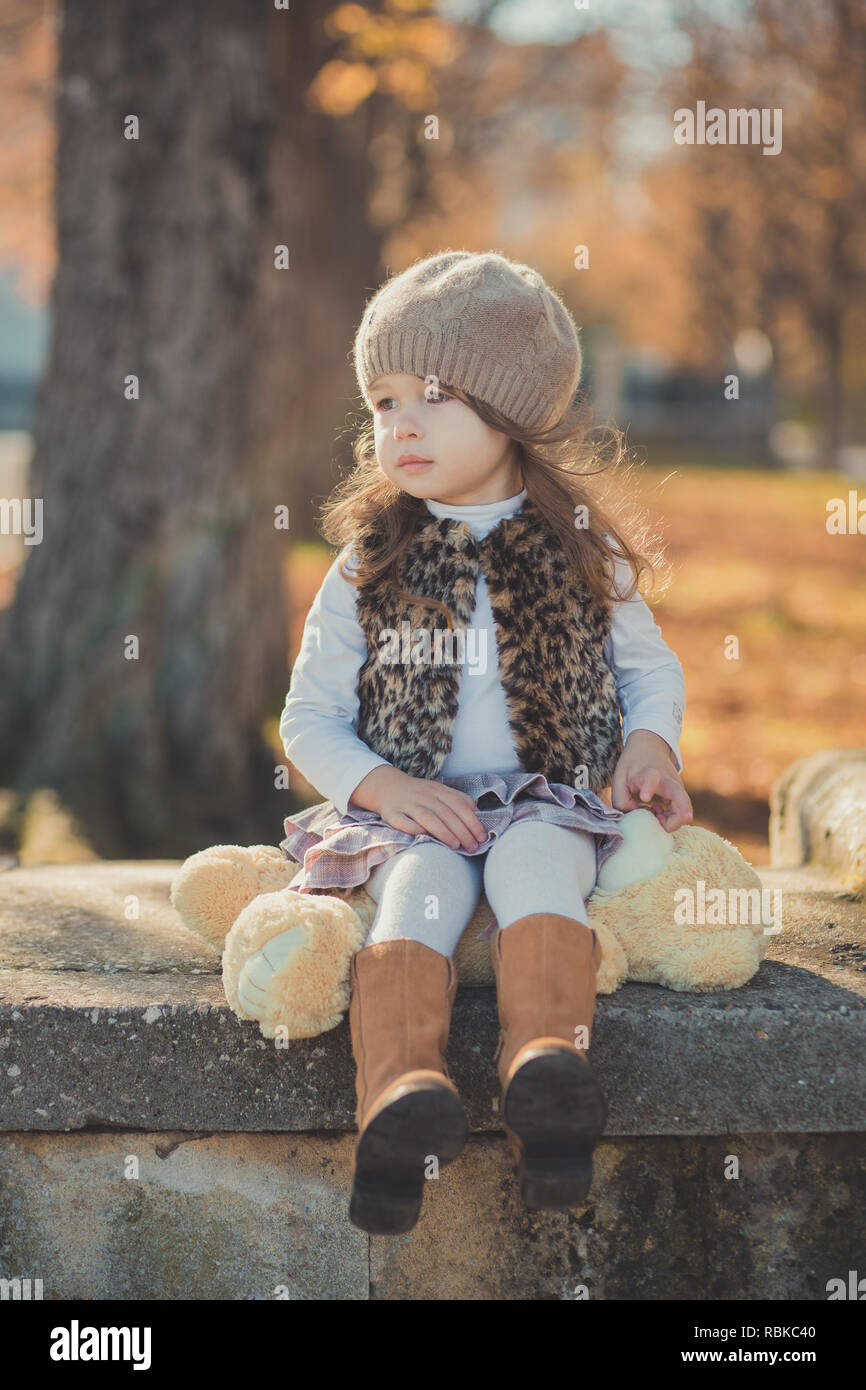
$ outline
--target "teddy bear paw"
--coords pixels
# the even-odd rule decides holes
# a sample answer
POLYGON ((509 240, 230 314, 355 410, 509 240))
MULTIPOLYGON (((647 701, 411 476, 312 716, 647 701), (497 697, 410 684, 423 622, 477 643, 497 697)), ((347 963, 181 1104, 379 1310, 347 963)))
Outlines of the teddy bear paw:
POLYGON ((322 894, 307 894, 288 888, 276 892, 260 894, 240 912, 226 939, 223 961, 223 980, 227 1001, 239 1018, 257 1021, 263 1037, 288 1039, 313 1037, 338 1025, 349 1004, 349 966, 353 955, 363 944, 367 930, 366 923, 344 899, 322 894))
POLYGON ((266 1000, 276 974, 283 969, 292 953, 303 946, 306 939, 306 933, 304 927, 296 926, 275 936, 260 949, 247 958, 242 967, 238 981, 237 991, 238 999, 247 1015, 252 1019, 260 1020, 264 1017, 266 1000))

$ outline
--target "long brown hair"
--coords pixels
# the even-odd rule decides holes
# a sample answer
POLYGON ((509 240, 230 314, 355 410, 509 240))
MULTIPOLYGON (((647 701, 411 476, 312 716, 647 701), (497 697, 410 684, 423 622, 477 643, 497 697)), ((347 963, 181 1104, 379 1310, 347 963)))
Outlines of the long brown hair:
MULTIPOLYGON (((662 544, 635 499, 636 489, 628 487, 635 467, 621 430, 606 425, 614 451, 606 458, 604 449, 590 441, 591 422, 588 403, 582 393, 560 425, 542 431, 524 432, 490 406, 455 387, 439 381, 439 390, 468 404, 486 424, 514 440, 526 494, 555 531, 574 570, 599 600, 628 599, 635 593, 643 572, 650 572, 654 588, 659 570, 664 576, 663 590, 669 585, 670 575, 662 544), (627 560, 633 577, 626 594, 612 586, 614 558, 627 560), (575 519, 577 506, 586 507, 587 524, 578 528, 575 519), (602 476, 601 486, 585 481, 602 476)), ((396 595, 404 601, 440 610, 453 630, 453 616, 447 606, 435 598, 408 593, 399 583, 399 564, 415 532, 419 516, 431 516, 423 498, 417 498, 392 483, 379 468, 374 445, 374 427, 372 419, 356 433, 353 446, 355 467, 334 489, 321 511, 320 529, 325 541, 340 548, 365 542, 365 561, 346 573, 344 561, 340 566, 341 576, 357 587, 389 574, 396 595)))

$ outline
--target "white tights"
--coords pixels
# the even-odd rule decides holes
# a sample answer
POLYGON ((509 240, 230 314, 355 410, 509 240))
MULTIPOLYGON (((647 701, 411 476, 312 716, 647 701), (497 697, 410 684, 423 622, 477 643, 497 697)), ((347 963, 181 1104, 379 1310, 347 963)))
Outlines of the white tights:
POLYGON ((525 916, 540 912, 557 913, 587 922, 586 900, 596 883, 596 837, 587 832, 538 821, 524 821, 510 824, 483 855, 465 856, 438 841, 423 842, 400 851, 375 868, 364 886, 378 907, 365 944, 407 937, 451 957, 478 904, 483 889, 499 927, 503 929, 525 916))

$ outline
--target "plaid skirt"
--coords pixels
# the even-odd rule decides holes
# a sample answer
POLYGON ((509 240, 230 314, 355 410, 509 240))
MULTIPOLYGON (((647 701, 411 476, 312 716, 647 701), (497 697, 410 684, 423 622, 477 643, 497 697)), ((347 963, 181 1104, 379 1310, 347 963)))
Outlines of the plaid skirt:
MULTIPOLYGON (((425 831, 413 834, 392 827, 375 812, 359 808, 342 817, 330 801, 325 801, 284 820, 285 838, 279 846, 285 856, 301 866, 288 886, 302 892, 348 889, 365 883, 377 865, 411 845, 438 839, 425 831)), ((436 780, 467 793, 475 802, 477 816, 488 836, 474 851, 461 848, 452 851, 469 857, 485 853, 510 824, 522 821, 541 821, 588 832, 595 837, 597 871, 625 838, 617 823, 624 813, 608 806, 595 792, 561 783, 549 783, 543 775, 521 772, 499 774, 485 773, 436 780)))

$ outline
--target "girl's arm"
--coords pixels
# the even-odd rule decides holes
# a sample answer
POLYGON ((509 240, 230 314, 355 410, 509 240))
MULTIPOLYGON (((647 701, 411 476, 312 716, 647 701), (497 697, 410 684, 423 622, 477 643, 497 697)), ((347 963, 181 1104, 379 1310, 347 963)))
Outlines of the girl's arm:
MULTIPOLYGON (((604 655, 615 675, 622 714, 624 743, 632 732, 648 730, 663 739, 670 749, 678 772, 682 771, 679 741, 685 707, 685 686, 683 669, 674 652, 667 645, 648 605, 636 591, 631 599, 615 602, 610 632, 604 648, 604 655)), ((627 562, 618 559, 615 580, 619 592, 627 592, 632 575, 627 562)))
MULTIPOLYGON (((637 592, 629 599, 616 601, 605 655, 615 673, 623 720, 624 747, 612 777, 610 805, 619 810, 649 809, 668 833, 693 821, 694 811, 679 774, 682 766, 678 743, 685 704, 685 685, 681 664, 666 644, 648 606, 637 592)), ((631 572, 622 560, 625 571, 616 575, 617 589, 623 593, 631 572)))
POLYGON ((331 565, 309 611, 279 726, 287 760, 345 816, 352 793, 375 766, 393 766, 375 753, 356 735, 355 728, 360 708, 357 690, 358 674, 368 653, 366 639, 355 613, 355 589, 342 578, 337 567, 350 554, 347 547, 331 565))

